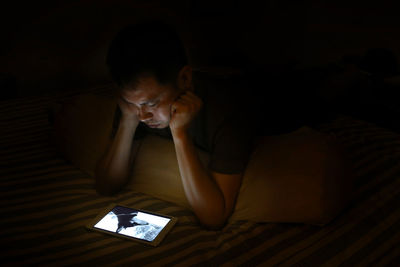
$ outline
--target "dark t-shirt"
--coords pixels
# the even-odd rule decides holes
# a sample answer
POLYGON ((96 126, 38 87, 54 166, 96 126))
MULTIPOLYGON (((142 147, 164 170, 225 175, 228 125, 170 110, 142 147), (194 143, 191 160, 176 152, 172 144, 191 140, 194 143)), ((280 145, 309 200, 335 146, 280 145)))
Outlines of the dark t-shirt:
MULTIPOLYGON (((193 76, 194 93, 201 98, 203 102, 203 106, 191 124, 189 132, 196 146, 210 154, 209 169, 216 172, 228 174, 235 174, 243 172, 247 164, 248 159, 253 147, 254 137, 258 135, 273 134, 277 134, 288 131, 293 129, 293 122, 286 121, 285 126, 277 125, 276 121, 273 117, 270 109, 266 109, 263 105, 267 107, 271 106, 272 100, 264 101, 260 99, 263 95, 254 93, 254 88, 250 88, 247 79, 241 75, 219 75, 194 71, 193 76), (289 129, 286 125, 292 125, 289 129)), ((161 129, 155 129, 147 127, 144 123, 140 123, 135 135, 135 139, 139 139, 148 133, 156 134, 168 138, 172 138, 169 128, 161 129)), ((114 133, 118 126, 118 122, 121 114, 119 108, 117 108, 114 124, 114 133)))

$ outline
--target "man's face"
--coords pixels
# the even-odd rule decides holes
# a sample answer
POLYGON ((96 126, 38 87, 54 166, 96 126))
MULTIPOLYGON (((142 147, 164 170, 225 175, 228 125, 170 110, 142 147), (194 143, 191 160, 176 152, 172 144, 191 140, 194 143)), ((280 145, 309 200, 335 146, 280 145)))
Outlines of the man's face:
POLYGON ((142 76, 138 81, 134 88, 128 86, 122 89, 121 94, 122 98, 127 102, 137 107, 139 116, 139 120, 145 123, 150 127, 155 128, 165 128, 169 126, 171 115, 171 106, 175 100, 181 93, 179 89, 172 85, 162 85, 152 76, 142 76))

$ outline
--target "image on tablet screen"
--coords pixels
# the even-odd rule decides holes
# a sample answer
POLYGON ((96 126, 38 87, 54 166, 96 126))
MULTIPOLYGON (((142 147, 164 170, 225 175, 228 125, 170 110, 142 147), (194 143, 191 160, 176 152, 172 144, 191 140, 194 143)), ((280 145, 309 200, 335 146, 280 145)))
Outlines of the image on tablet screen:
POLYGON ((132 237, 148 241, 150 242, 154 240, 161 231, 168 223, 171 220, 168 218, 146 213, 132 209, 120 206, 115 206, 111 211, 98 222, 93 226, 96 228, 132 237))

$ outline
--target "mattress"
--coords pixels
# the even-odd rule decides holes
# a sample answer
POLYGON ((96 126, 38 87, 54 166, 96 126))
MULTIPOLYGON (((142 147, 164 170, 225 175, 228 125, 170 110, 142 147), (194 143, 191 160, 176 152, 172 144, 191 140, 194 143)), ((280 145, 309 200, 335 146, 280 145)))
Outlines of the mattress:
MULTIPOLYGON (((320 131, 334 132, 345 147, 357 173, 357 185, 353 201, 335 220, 323 227, 303 224, 285 223, 257 223, 246 221, 232 221, 219 231, 205 230, 198 222, 190 210, 145 194, 126 189, 112 197, 99 196, 94 190, 94 178, 79 169, 59 155, 50 141, 52 129, 48 119, 48 107, 71 96, 72 92, 9 100, 0 102, 0 137, 1 233, 0 263, 5 266, 24 265, 53 266, 78 265, 93 266, 119 266, 123 265, 138 266, 254 266, 258 265, 267 266, 275 265, 292 266, 332 266, 343 265, 373 266, 394 265, 400 261, 400 134, 342 114, 332 121, 316 126, 320 131), (86 230, 84 226, 105 207, 113 202, 178 217, 178 223, 158 247, 151 247, 138 243, 86 230)), ((102 94, 107 88, 96 88, 96 93, 102 94)))

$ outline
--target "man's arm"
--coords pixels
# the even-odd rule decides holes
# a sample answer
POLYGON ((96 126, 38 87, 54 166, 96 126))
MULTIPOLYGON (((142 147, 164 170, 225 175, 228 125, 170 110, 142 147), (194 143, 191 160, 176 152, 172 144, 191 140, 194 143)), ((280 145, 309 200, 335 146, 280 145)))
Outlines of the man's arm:
POLYGON ((114 138, 111 141, 104 155, 98 160, 95 171, 96 184, 96 188, 99 193, 106 195, 111 195, 117 192, 128 182, 131 171, 133 161, 136 155, 139 146, 139 142, 133 142, 134 135, 139 122, 136 111, 134 106, 130 106, 119 98, 118 103, 122 111, 122 114, 117 131, 114 138))
POLYGON ((212 229, 217 229, 222 227, 234 209, 235 201, 240 188, 242 178, 242 174, 225 174, 209 171, 201 162, 198 156, 195 146, 186 133, 179 135, 174 135, 174 140, 178 163, 185 193, 188 200, 200 222, 212 229))
POLYGON ((240 188, 242 178, 242 174, 225 174, 209 171, 201 162, 198 156, 195 146, 188 133, 188 126, 202 106, 201 100, 191 92, 189 91, 183 95, 172 105, 170 126, 175 146, 176 153, 182 181, 185 193, 188 200, 200 222, 210 228, 214 229, 222 227, 234 209, 235 201, 240 188))

